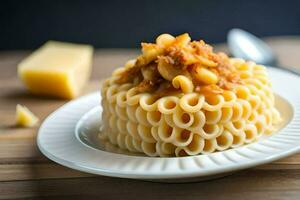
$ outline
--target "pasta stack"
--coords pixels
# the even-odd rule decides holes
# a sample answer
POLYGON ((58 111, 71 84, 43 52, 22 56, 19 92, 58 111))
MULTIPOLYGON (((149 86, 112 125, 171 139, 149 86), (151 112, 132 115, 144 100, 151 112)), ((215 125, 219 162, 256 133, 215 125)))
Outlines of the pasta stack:
POLYGON ((104 81, 101 88, 103 112, 102 117, 103 121, 99 138, 106 140, 122 149, 128 150, 132 152, 142 152, 149 156, 180 156, 204 154, 236 147, 256 141, 262 134, 270 134, 274 129, 274 125, 280 121, 280 115, 274 106, 274 98, 269 77, 264 66, 234 58, 229 58, 225 53, 214 53, 212 48, 203 41, 191 41, 189 34, 184 34, 174 37, 168 34, 158 36, 155 43, 142 43, 142 54, 135 59, 127 62, 125 66, 114 71, 111 77, 104 81))

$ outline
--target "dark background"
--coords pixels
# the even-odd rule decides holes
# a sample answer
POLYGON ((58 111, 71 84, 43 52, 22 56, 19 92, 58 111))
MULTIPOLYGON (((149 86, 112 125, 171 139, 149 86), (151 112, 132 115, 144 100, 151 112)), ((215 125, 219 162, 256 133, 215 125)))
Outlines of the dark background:
POLYGON ((49 39, 83 43, 89 43, 99 48, 137 47, 141 41, 152 41, 160 33, 167 32, 173 34, 188 32, 195 39, 204 39, 209 43, 221 42, 225 41, 228 30, 235 27, 243 28, 259 36, 288 35, 300 35, 300 1, 294 0, 279 1, 275 0, 244 0, 240 1, 234 0, 219 1, 215 0, 188 0, 160 1, 150 0, 131 1, 127 0, 121 1, 112 0, 106 1, 90 1, 86 0, 70 1, 44 0, 46 1, 0 1, 0 50, 21 49, 31 49, 36 48, 49 39))

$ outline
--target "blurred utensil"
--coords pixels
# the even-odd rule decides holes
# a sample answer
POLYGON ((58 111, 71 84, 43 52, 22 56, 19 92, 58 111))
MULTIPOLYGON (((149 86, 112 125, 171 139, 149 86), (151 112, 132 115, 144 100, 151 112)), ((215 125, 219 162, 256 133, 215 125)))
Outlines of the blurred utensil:
POLYGON ((300 69, 288 66, 283 67, 279 65, 275 55, 270 47, 263 41, 252 34, 241 29, 231 29, 228 34, 227 36, 227 40, 229 47, 230 52, 231 52, 234 57, 242 58, 246 60, 251 60, 257 63, 269 66, 276 67, 286 70, 287 70, 295 74, 300 75, 300 69))

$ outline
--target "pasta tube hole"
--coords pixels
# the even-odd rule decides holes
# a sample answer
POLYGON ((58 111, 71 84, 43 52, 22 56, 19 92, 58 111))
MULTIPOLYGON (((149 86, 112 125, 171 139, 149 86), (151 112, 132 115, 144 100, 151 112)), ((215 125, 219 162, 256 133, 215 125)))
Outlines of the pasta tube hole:
POLYGON ((188 105, 192 106, 196 106, 197 105, 199 100, 196 98, 189 98, 188 101, 188 105))
POLYGON ((179 102, 180 107, 185 111, 189 113, 194 113, 198 111, 202 108, 204 101, 205 97, 196 93, 192 93, 190 94, 186 94, 182 97, 181 98, 179 102))
POLYGON ((171 143, 163 143, 161 147, 162 147, 162 149, 163 153, 168 154, 174 154, 176 147, 177 146, 175 146, 171 143))
POLYGON ((154 102, 155 104, 155 102, 157 99, 153 97, 149 97, 144 99, 144 103, 147 105, 152 105, 154 102))
POLYGON ((211 105, 218 105, 220 103, 220 99, 218 98, 216 98, 216 96, 211 97, 211 96, 207 97, 206 98, 206 102, 211 105))
POLYGON ((234 100, 234 96, 235 97, 233 93, 229 91, 224 91, 222 95, 225 101, 229 102, 230 101, 234 100))
POLYGON ((180 149, 177 154, 177 156, 181 157, 188 156, 187 152, 183 149, 180 149))
POLYGON ((216 123, 220 120, 222 113, 221 114, 220 110, 215 110, 217 111, 206 111, 205 114, 206 119, 207 123, 216 123))
POLYGON ((219 146, 227 146, 228 142, 228 138, 222 134, 223 135, 221 135, 218 137, 216 139, 219 146))
POLYGON ((235 129, 240 130, 244 128, 244 123, 240 122, 242 121, 238 121, 236 122, 232 122, 233 125, 235 129))
POLYGON ((154 156, 156 153, 156 143, 152 143, 142 142, 142 148, 147 155, 154 156))
POLYGON ((189 138, 191 134, 191 132, 187 130, 186 131, 185 129, 181 131, 180 138, 181 141, 187 141, 189 138))
POLYGON ((158 127, 154 127, 154 125, 151 129, 151 134, 153 138, 157 141, 160 141, 160 139, 158 135, 158 127))
POLYGON ((242 104, 243 109, 242 119, 243 117, 243 119, 247 119, 251 113, 251 109, 252 111, 251 106, 247 101, 244 101, 243 106, 242 104))
POLYGON ((242 144, 244 141, 242 136, 240 135, 236 136, 238 135, 233 135, 233 144, 234 146, 238 146, 242 144))
POLYGON ((244 72, 240 73, 240 78, 242 79, 246 79, 251 77, 251 74, 248 72, 244 72))
POLYGON ((173 130, 173 128, 167 124, 165 123, 164 123, 159 127, 158 132, 159 136, 163 141, 170 138, 172 134, 173 130))
POLYGON ((264 129, 264 124, 262 122, 258 121, 255 123, 255 126, 259 135, 263 133, 264 129))
POLYGON ((193 116, 194 116, 194 120, 191 126, 189 127, 193 129, 198 129, 202 128, 206 120, 205 116, 202 111, 198 111, 200 112, 196 112, 193 116))
POLYGON ((165 132, 167 137, 170 137, 172 135, 173 129, 172 127, 168 126, 166 128, 166 132, 165 132))
POLYGON ((175 108, 176 106, 176 102, 172 101, 165 101, 164 105, 166 109, 169 109, 170 110, 175 108))
POLYGON ((241 99, 248 99, 250 94, 250 91, 247 91, 246 88, 242 87, 239 87, 236 92, 237 97, 241 99))
POLYGON ((194 120, 194 116, 191 114, 186 112, 182 112, 182 111, 178 109, 177 111, 176 109, 176 112, 173 116, 173 120, 176 125, 181 128, 186 128, 191 126, 194 120))
POLYGON ((252 122, 252 121, 256 120, 257 116, 256 112, 252 112, 248 119, 248 121, 252 122))
POLYGON ((153 112, 149 112, 148 115, 149 119, 154 122, 158 123, 161 119, 161 113, 158 111, 151 111, 153 112))
POLYGON ((238 68, 239 70, 244 71, 249 71, 250 70, 248 64, 247 63, 243 63, 239 65, 238 68))
POLYGON ((183 113, 181 116, 181 118, 182 122, 186 124, 190 122, 191 118, 191 116, 187 113, 183 113))
POLYGON ((192 141, 187 147, 190 151, 195 152, 199 152, 199 148, 200 149, 202 150, 204 146, 204 144, 203 140, 199 135, 195 134, 193 137, 193 140, 192 141))
POLYGON ((257 113, 259 114, 263 114, 264 112, 265 107, 264 104, 260 104, 258 108, 257 109, 257 113))
POLYGON ((203 126, 203 130, 204 130, 206 134, 214 134, 216 130, 214 129, 216 129, 216 125, 210 124, 206 124, 203 126))
POLYGON ((251 140, 255 138, 255 132, 254 134, 253 130, 248 129, 243 132, 245 132, 246 140, 251 140))
POLYGON ((212 141, 213 140, 205 140, 204 149, 203 147, 204 152, 213 152, 215 150, 215 146, 212 141))
POLYGON ((234 106, 232 108, 233 113, 232 114, 232 120, 236 120, 240 118, 242 114, 243 110, 241 105, 239 104, 234 104, 234 106))
POLYGON ((224 123, 225 122, 229 121, 231 118, 233 114, 232 108, 230 107, 224 107, 221 109, 222 115, 220 121, 224 123))

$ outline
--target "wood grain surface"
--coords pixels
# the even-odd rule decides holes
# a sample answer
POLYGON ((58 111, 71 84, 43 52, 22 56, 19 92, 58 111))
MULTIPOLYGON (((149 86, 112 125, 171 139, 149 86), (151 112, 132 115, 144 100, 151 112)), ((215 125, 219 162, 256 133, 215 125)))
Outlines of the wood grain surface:
MULTIPOLYGON (((16 104, 20 103, 28 107, 43 121, 48 115, 66 102, 65 100, 37 97, 28 93, 18 78, 16 73, 17 65, 22 59, 30 53, 26 51, 12 51, 10 52, 0 52, 0 199, 21 199, 25 198, 36 199, 44 198, 67 199, 128 199, 132 200, 139 199, 197 199, 201 198, 208 199, 212 198, 219 199, 300 199, 300 153, 272 163, 254 168, 238 172, 232 175, 214 180, 193 183, 177 184, 158 183, 134 180, 113 178, 93 175, 69 169, 59 165, 45 158, 39 151, 36 144, 36 137, 38 128, 19 128, 14 125, 16 104)), ((110 75, 113 69, 120 66, 127 60, 136 56, 139 51, 126 49, 100 49, 95 52, 92 77, 90 82, 84 90, 83 95, 89 92, 99 90, 99 80, 110 75)), ((274 37, 266 40, 274 50, 282 64, 300 67, 300 37, 274 37)), ((226 46, 218 45, 216 49, 226 51, 226 46)))

